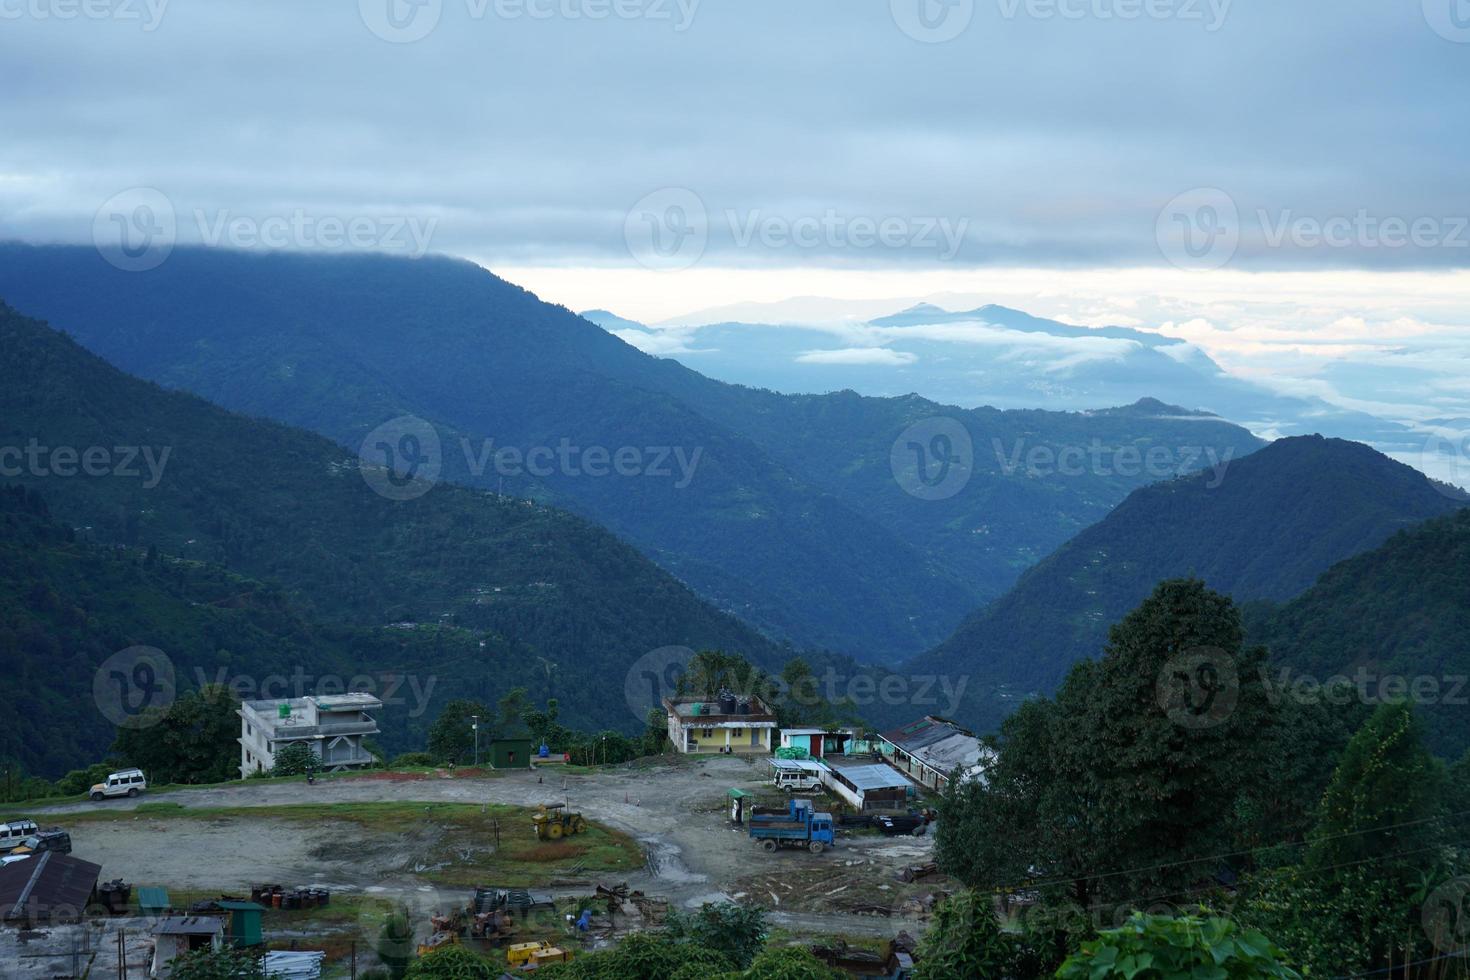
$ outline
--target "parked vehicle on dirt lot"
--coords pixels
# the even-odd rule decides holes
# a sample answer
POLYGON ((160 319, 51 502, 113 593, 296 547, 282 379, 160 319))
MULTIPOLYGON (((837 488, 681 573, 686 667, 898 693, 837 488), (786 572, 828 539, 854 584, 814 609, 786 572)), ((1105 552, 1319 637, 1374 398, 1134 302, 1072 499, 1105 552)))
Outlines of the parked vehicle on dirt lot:
POLYGON ((104 782, 93 785, 90 790, 90 798, 94 801, 100 801, 105 798, 120 797, 136 797, 147 788, 146 779, 141 770, 130 769, 110 774, 104 782))
POLYGON ((0 854, 8 852, 22 844, 25 839, 38 833, 39 829, 37 824, 32 820, 19 820, 0 824, 0 854))
POLYGON ((41 832, 24 839, 25 840, 11 851, 11 855, 25 855, 41 853, 52 851, 63 854, 69 854, 72 850, 72 843, 69 833, 58 829, 54 829, 41 832))
POLYGON ((787 792, 804 792, 817 791, 823 789, 823 784, 818 773, 809 769, 787 768, 776 768, 773 780, 775 786, 787 792))
POLYGON ((883 814, 875 817, 873 823, 885 836, 909 835, 919 837, 926 835, 930 819, 926 813, 892 814, 883 814))
POLYGON ((540 840, 557 840, 563 837, 582 832, 586 826, 582 813, 573 813, 565 810, 565 804, 538 804, 537 812, 533 814, 532 821, 536 836, 540 840))
POLYGON ((775 812, 757 810, 750 816, 749 837, 759 842, 762 849, 769 853, 781 846, 805 847, 814 854, 818 854, 835 843, 832 814, 815 812, 809 799, 792 799, 787 810, 775 812))

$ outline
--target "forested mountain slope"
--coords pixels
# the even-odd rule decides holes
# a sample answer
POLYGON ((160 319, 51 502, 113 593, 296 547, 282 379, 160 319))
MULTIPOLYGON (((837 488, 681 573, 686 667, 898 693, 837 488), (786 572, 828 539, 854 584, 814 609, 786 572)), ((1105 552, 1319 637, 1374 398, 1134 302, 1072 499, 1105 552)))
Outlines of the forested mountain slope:
POLYGON ((971 676, 971 720, 992 725, 1016 697, 1033 691, 1050 692, 1075 661, 1100 654, 1109 627, 1146 597, 1160 580, 1191 576, 1238 600, 1286 600, 1306 589, 1338 561, 1377 547, 1394 533, 1463 506, 1463 495, 1361 444, 1313 436, 1284 439, 1228 466, 1222 474, 1204 473, 1143 488, 1024 575, 1011 592, 973 614, 948 641, 911 663, 911 670, 971 676))
MULTIPOLYGON (((320 436, 225 411, 200 399, 130 377, 46 326, 0 305, 0 349, 6 350, 6 383, 0 387, 0 446, 6 450, 3 479, 42 492, 55 518, 99 543, 154 549, 171 560, 215 565, 274 585, 311 621, 342 626, 455 626, 486 642, 484 657, 456 660, 453 679, 482 681, 495 690, 526 680, 538 695, 553 693, 589 724, 636 725, 618 696, 628 665, 649 650, 668 645, 725 648, 774 666, 788 654, 740 621, 711 607, 627 544, 583 519, 550 507, 444 484, 413 500, 388 499, 369 486, 357 458, 320 436)), ((375 669, 405 664, 376 662, 375 669)))
POLYGON ((1255 622, 1251 637, 1270 646, 1273 664, 1270 678, 1283 697, 1313 690, 1310 682, 1323 683, 1341 675, 1371 701, 1408 696, 1424 719, 1430 744, 1446 758, 1455 759, 1470 745, 1470 601, 1470 510, 1462 509, 1395 534, 1380 547, 1335 565, 1309 590, 1255 622))

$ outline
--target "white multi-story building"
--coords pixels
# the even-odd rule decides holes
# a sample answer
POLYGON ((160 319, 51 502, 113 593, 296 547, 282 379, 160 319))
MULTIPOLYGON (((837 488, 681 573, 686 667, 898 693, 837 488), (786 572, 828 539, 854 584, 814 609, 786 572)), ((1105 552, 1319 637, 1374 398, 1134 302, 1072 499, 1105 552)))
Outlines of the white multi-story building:
POLYGON ((338 771, 370 764, 374 758, 362 745, 363 739, 379 734, 378 724, 371 714, 383 707, 379 698, 362 692, 283 699, 245 701, 238 711, 241 722, 241 756, 240 773, 242 779, 257 771, 269 771, 275 765, 275 755, 283 746, 292 742, 305 742, 320 761, 320 767, 326 771, 338 771))

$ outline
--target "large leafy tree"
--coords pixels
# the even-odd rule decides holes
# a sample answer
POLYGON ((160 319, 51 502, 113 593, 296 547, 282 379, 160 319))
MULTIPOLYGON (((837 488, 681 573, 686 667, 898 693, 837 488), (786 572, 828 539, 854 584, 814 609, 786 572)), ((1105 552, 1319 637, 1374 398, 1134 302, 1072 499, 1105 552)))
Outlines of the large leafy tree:
POLYGON ((1321 802, 1318 819, 1307 840, 1304 860, 1298 865, 1261 868, 1245 882, 1236 916, 1269 932, 1301 963, 1321 975, 1366 974, 1387 970, 1389 963, 1431 958, 1439 952, 1425 929, 1424 913, 1435 902, 1435 887, 1454 880, 1457 870, 1451 839, 1468 821, 1448 811, 1443 767, 1427 752, 1416 713, 1405 703, 1386 703, 1379 706, 1346 746, 1321 802))
POLYGON ((1434 848, 1444 837, 1444 772, 1423 743, 1420 725, 1411 706, 1403 702, 1382 704, 1348 744, 1324 796, 1308 854, 1308 868, 1325 871, 1371 859, 1386 871, 1409 872, 1435 862, 1434 848))
POLYGON ((1074 666, 1055 699, 1024 705, 1002 728, 999 757, 983 783, 956 787, 945 802, 938 842, 941 863, 974 888, 1045 882, 1065 889, 1084 909, 1194 893, 1220 870, 1209 856, 1229 851, 1243 774, 1260 763, 1252 742, 1267 725, 1271 709, 1258 673, 1265 651, 1244 649, 1239 616, 1231 601, 1192 579, 1161 583, 1150 598, 1113 628, 1104 657, 1074 666))
POLYGON ((475 741, 474 716, 479 718, 481 739, 480 744, 483 750, 488 740, 487 736, 494 717, 490 709, 481 702, 467 699, 455 699, 447 703, 430 728, 428 739, 428 754, 438 763, 468 764, 473 761, 475 741))
POLYGON ((764 911, 758 907, 727 903, 705 903, 698 911, 691 913, 671 911, 666 922, 666 932, 671 940, 711 950, 742 969, 749 965, 764 945, 767 935, 764 911))
POLYGON ((226 686, 207 685, 199 690, 183 693, 166 709, 144 716, 136 727, 120 728, 112 750, 124 764, 142 769, 154 784, 219 782, 238 777, 240 721, 237 712, 240 702, 226 686))
POLYGON ((1231 816, 1244 773, 1255 760, 1248 746, 1265 721, 1268 704, 1259 673, 1265 650, 1245 650, 1239 615, 1230 599, 1208 589, 1198 579, 1162 582, 1148 599, 1113 628, 1103 659, 1069 675, 1057 697, 1067 737, 1054 739, 1056 776, 1081 788, 1086 807, 1087 864, 1069 873, 1107 872, 1092 879, 1094 893, 1110 902, 1153 893, 1162 897, 1210 880, 1218 868, 1206 858, 1230 849, 1231 816))

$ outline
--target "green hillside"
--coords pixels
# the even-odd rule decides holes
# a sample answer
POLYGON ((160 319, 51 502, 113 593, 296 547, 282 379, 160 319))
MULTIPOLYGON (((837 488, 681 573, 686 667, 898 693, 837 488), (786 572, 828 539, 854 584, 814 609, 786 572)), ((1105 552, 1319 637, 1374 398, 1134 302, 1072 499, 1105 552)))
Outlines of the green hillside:
POLYGON ((1333 566, 1314 587, 1254 623, 1253 638, 1270 646, 1273 663, 1271 679, 1288 697, 1293 690, 1311 693, 1310 684, 1297 686, 1303 676, 1320 684, 1341 675, 1376 700, 1407 694, 1424 720, 1427 740, 1438 753, 1453 760, 1470 746, 1470 618, 1470 508, 1398 532, 1379 548, 1333 566))
MULTIPOLYGON (((41 492, 55 517, 87 540, 133 548, 153 548, 175 567, 209 565, 261 582, 290 602, 295 616, 335 627, 399 627, 391 632, 432 635, 445 626, 474 639, 469 655, 446 647, 441 685, 472 684, 489 695, 521 682, 562 699, 564 715, 597 725, 635 726, 620 693, 627 667, 645 652, 670 644, 742 651, 759 663, 776 664, 787 654, 737 620, 713 609, 630 547, 588 521, 549 507, 446 485, 413 500, 388 500, 369 487, 356 458, 319 436, 226 412, 199 399, 129 377, 44 325, 0 306, 0 348, 7 351, 7 382, 0 390, 0 446, 21 452, 5 456, 5 480, 41 492), (94 452, 91 476, 79 462, 90 449, 103 453, 107 467, 94 452)), ((372 669, 440 670, 439 662, 376 647, 353 658, 372 669)), ((234 646, 185 632, 180 657, 205 661, 234 646)), ((140 643, 152 620, 112 624, 140 643)), ((301 655, 309 672, 322 669, 316 652, 301 655)), ((113 646, 113 640, 96 638, 95 649, 113 646)))
POLYGON ((1103 520, 1081 533, 1024 575, 1008 594, 973 614, 945 643, 911 663, 911 670, 972 676, 970 719, 989 727, 1023 694, 1053 691, 1073 662, 1100 654, 1110 627, 1147 596, 1161 579, 1197 576, 1212 588, 1239 600, 1285 600, 1305 590, 1335 563, 1380 545, 1395 532, 1462 507, 1462 496, 1361 444, 1313 436, 1284 439, 1229 466, 1221 480, 1208 473, 1165 482, 1136 491, 1103 520))

